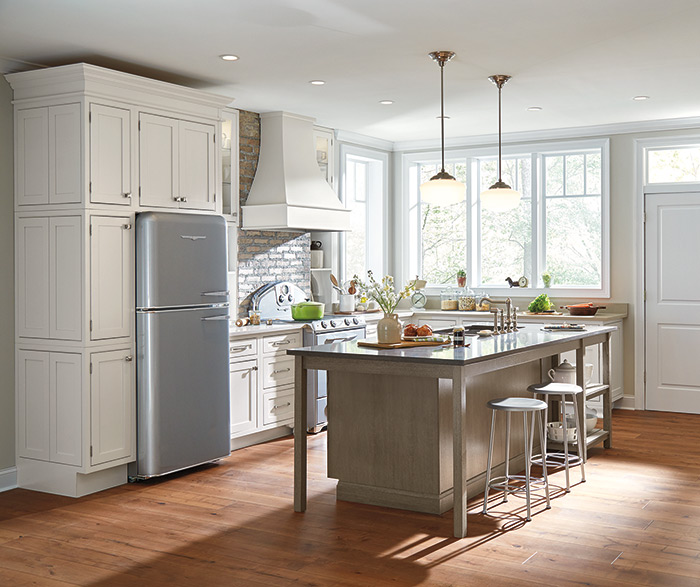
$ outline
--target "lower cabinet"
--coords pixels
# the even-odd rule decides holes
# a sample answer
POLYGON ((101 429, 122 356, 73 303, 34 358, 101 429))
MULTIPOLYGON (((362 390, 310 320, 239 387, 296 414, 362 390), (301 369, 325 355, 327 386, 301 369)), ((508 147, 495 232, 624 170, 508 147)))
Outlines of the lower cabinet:
POLYGON ((257 398, 258 394, 257 385, 257 359, 231 362, 230 367, 230 415, 231 437, 255 431, 257 424, 257 398))

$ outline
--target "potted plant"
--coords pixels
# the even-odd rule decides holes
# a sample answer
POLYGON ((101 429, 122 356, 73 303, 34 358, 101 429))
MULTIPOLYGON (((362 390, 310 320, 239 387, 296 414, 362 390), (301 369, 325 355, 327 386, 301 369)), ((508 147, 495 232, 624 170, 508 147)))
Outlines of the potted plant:
POLYGON ((549 288, 551 284, 552 278, 551 274, 547 271, 545 271, 541 276, 545 288, 549 288))
POLYGON ((458 287, 464 287, 466 284, 466 272, 464 269, 460 269, 457 273, 457 281, 458 287))

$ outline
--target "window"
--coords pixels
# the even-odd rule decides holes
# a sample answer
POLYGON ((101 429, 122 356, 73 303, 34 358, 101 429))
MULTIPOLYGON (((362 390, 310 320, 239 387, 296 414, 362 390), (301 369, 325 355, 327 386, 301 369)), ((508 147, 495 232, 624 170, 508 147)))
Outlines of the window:
POLYGON ((668 183, 700 182, 700 146, 691 145, 680 147, 648 148, 646 152, 647 156, 647 184, 668 183))
POLYGON ((353 275, 365 276, 368 269, 380 275, 386 271, 385 257, 386 253, 385 206, 388 177, 387 172, 388 155, 350 145, 342 144, 340 148, 341 166, 341 186, 343 202, 351 211, 351 231, 341 233, 340 239, 341 259, 341 273, 344 281, 350 280, 353 275))
POLYGON ((502 179, 522 194, 519 206, 508 212, 494 212, 481 208, 479 194, 497 180, 497 159, 493 150, 471 150, 451 153, 446 163, 447 170, 468 185, 464 203, 444 207, 425 204, 420 201, 419 185, 437 171, 436 155, 404 155, 406 190, 409 252, 404 265, 407 276, 420 275, 434 288, 456 284, 455 275, 460 268, 467 271, 469 285, 500 296, 507 287, 506 276, 516 280, 522 276, 528 277, 531 288, 543 288, 542 273, 551 274, 551 287, 559 290, 559 295, 609 295, 608 270, 608 207, 607 184, 608 140, 585 141, 523 146, 509 149, 503 155, 502 179))

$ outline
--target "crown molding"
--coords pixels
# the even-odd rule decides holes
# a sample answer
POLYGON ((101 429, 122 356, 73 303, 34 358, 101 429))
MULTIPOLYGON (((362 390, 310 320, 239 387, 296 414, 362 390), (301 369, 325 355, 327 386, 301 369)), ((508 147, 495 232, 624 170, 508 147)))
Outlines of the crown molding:
POLYGON ((352 144, 359 146, 366 147, 383 151, 390 152, 395 151, 395 143, 391 141, 361 134, 350 131, 338 130, 336 132, 336 140, 340 142, 352 144))

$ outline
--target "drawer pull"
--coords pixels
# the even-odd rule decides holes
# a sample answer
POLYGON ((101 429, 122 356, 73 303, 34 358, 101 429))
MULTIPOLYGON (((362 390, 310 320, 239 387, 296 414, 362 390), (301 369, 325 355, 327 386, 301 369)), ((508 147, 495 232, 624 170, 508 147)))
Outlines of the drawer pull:
POLYGON ((245 351, 247 349, 252 348, 252 344, 248 344, 246 345, 242 345, 234 347, 230 347, 230 353, 236 353, 245 351))
POLYGON ((289 367, 287 368, 278 370, 274 370, 272 371, 272 375, 288 372, 292 369, 289 367))
POLYGON ((286 340, 271 342, 272 346, 277 347, 278 347, 290 344, 292 343, 292 341, 288 339, 284 339, 286 340))
POLYGON ((287 403, 279 405, 273 405, 273 410, 287 407, 291 406, 291 402, 287 402, 287 403))
POLYGON ((131 196, 131 192, 127 192, 122 194, 124 198, 130 198, 131 196))

